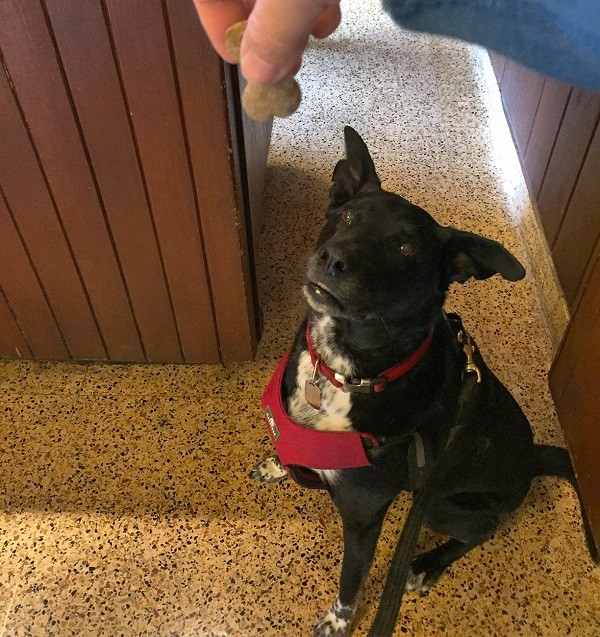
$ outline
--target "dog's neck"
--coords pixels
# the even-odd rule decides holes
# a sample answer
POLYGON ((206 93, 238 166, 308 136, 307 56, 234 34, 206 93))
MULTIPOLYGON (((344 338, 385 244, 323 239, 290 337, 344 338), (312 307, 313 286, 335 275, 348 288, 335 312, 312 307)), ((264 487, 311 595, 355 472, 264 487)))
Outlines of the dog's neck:
POLYGON ((311 330, 316 350, 325 363, 335 368, 336 360, 347 359, 355 374, 362 376, 371 376, 395 365, 412 355, 423 342, 441 315, 441 312, 431 317, 416 316, 411 318, 394 321, 382 319, 370 319, 362 321, 353 321, 348 319, 328 316, 311 311, 308 318, 311 322, 311 330))

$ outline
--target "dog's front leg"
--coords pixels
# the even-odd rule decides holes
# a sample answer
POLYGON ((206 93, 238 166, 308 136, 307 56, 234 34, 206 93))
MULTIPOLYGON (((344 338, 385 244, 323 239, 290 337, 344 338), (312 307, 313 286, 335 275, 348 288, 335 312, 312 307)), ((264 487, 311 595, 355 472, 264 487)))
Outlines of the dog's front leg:
POLYGON ((313 637, 347 637, 350 633, 351 627, 359 601, 360 592, 372 561, 386 511, 391 501, 380 504, 380 508, 374 508, 372 502, 361 500, 355 492, 351 499, 346 500, 338 494, 332 494, 343 520, 344 540, 344 552, 340 582, 339 594, 332 607, 325 612, 314 629, 313 637))

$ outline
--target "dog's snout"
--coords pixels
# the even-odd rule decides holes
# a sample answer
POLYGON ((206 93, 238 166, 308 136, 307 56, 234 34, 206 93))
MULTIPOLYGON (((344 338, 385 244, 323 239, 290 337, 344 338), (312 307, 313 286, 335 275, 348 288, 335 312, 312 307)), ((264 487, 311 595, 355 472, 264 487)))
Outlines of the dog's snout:
POLYGON ((319 254, 319 258, 324 265, 328 273, 334 276, 344 272, 348 269, 348 262, 347 258, 339 248, 331 246, 321 248, 319 254))

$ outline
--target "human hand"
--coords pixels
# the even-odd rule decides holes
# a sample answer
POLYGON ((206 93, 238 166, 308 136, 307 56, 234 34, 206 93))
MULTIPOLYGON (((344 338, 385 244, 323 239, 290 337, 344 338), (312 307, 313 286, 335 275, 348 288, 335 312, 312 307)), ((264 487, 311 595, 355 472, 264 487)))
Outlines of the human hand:
POLYGON ((248 22, 241 45, 241 72, 247 80, 263 84, 273 83, 286 76, 294 75, 300 68, 302 55, 307 45, 309 36, 326 37, 336 29, 341 19, 339 0, 194 0, 199 15, 204 28, 215 49, 224 60, 235 63, 225 46, 224 35, 229 26, 246 18, 248 22))

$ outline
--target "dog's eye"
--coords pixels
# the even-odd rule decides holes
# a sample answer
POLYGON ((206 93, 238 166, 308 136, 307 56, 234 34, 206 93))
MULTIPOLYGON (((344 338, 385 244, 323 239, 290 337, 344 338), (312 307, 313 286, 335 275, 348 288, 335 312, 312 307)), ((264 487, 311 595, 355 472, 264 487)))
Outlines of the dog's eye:
POLYGON ((414 251, 413 245, 410 243, 405 242, 401 244, 400 248, 400 252, 403 256, 407 256, 408 257, 413 255, 414 251))
POLYGON ((357 222, 362 220, 362 214, 351 210, 343 210, 340 216, 340 220, 347 225, 351 225, 357 222))

